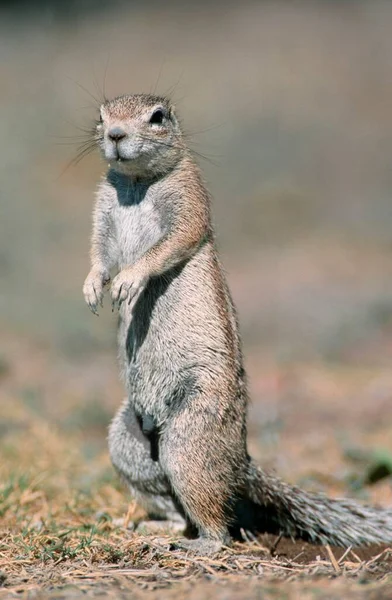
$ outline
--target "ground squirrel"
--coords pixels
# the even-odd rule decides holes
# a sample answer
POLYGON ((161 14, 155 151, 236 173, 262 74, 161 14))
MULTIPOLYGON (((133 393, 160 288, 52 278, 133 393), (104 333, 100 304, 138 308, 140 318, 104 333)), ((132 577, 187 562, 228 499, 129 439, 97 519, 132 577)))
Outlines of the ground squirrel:
POLYGON ((182 539, 178 545, 206 555, 217 551, 242 529, 279 533, 316 542, 342 545, 392 542, 392 511, 363 506, 351 500, 334 500, 298 489, 261 470, 247 454, 247 389, 236 313, 216 251, 210 216, 210 199, 171 102, 166 98, 153 95, 137 94, 118 97, 102 104, 93 139, 110 166, 99 187, 94 212, 90 270, 84 285, 84 296, 91 310, 96 313, 113 268, 117 271, 110 288, 112 303, 119 311, 118 347, 123 376, 127 390, 127 397, 109 428, 109 450, 114 467, 129 486, 132 493, 151 515, 159 518, 182 519, 197 529, 198 539, 182 539))

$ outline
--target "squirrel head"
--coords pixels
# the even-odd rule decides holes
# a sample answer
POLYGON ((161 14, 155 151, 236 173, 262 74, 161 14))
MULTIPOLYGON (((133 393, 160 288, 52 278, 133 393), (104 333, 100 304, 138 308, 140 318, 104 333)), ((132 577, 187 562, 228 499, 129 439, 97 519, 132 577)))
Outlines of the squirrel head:
POLYGON ((116 171, 132 176, 149 178, 162 175, 174 168, 181 159, 186 150, 180 125, 173 106, 167 98, 153 95, 141 94, 119 96, 102 104, 100 108, 100 117, 96 127, 96 137, 102 153, 109 166, 116 171))

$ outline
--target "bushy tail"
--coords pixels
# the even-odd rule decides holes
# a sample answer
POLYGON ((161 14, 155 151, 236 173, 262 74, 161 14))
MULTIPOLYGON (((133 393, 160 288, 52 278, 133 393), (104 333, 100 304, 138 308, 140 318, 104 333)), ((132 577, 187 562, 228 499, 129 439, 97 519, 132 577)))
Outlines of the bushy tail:
POLYGON ((350 545, 360 546, 375 543, 392 543, 392 509, 383 509, 362 505, 353 500, 347 499, 331 499, 321 494, 307 492, 283 482, 278 478, 262 470, 251 460, 249 466, 247 481, 247 490, 248 498, 256 509, 256 519, 260 530, 281 533, 290 537, 303 539, 315 543, 348 547, 350 545))

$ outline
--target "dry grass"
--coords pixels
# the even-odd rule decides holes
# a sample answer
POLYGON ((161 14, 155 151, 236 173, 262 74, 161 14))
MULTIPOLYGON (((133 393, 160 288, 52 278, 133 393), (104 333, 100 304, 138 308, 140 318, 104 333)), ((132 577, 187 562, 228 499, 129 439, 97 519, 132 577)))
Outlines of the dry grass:
MULTIPOLYGON (((128 513, 127 497, 111 470, 104 442, 104 430, 100 435, 101 443, 93 456, 85 457, 86 436, 92 442, 92 430, 67 431, 37 414, 16 398, 3 397, 2 414, 8 416, 8 430, 1 438, 0 493, 0 597, 37 597, 64 598, 79 595, 106 595, 110 597, 124 597, 130 592, 136 597, 178 597, 257 598, 263 590, 263 598, 289 598, 338 597, 356 596, 386 598, 392 587, 392 549, 384 547, 365 550, 318 547, 265 536, 245 543, 237 543, 212 559, 193 556, 173 548, 175 538, 170 532, 148 535, 134 532, 118 525, 128 513)), ((144 516, 138 508, 131 516, 137 521, 144 516)))
POLYGON ((123 507, 123 498, 117 490, 107 483, 94 482, 89 493, 72 490, 75 473, 72 462, 65 455, 53 455, 65 463, 63 472, 56 478, 53 471, 50 475, 51 485, 45 484, 43 476, 12 477, 2 489, 0 509, 3 521, 0 537, 0 567, 3 574, 3 587, 0 597, 54 589, 104 592, 119 588, 123 590, 145 589, 149 591, 175 588, 175 584, 220 583, 226 587, 241 584, 247 587, 257 581, 263 584, 285 582, 283 589, 289 592, 291 581, 315 580, 322 589, 322 581, 338 578, 342 580, 368 584, 369 591, 376 586, 379 592, 391 584, 392 548, 371 551, 339 550, 328 548, 314 548, 308 545, 281 540, 274 550, 271 539, 265 536, 259 541, 235 544, 213 559, 188 555, 180 551, 170 550, 175 538, 168 536, 144 536, 114 525, 118 513, 114 507, 123 507))

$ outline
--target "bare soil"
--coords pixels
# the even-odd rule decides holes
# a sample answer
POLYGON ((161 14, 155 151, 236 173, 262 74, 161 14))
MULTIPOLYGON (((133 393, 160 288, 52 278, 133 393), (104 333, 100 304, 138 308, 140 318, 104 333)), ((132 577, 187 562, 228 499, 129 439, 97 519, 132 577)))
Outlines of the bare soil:
MULTIPOLYGON (((9 334, 1 372, 2 393, 0 429, 0 572, 0 597, 49 598, 68 598, 86 596, 153 598, 200 598, 210 596, 220 598, 389 598, 392 593, 392 548, 385 546, 362 548, 339 548, 317 545, 266 535, 236 543, 212 559, 194 556, 175 549, 173 543, 178 535, 164 529, 149 535, 123 527, 125 519, 139 523, 145 516, 141 508, 134 504, 113 473, 108 457, 105 439, 107 425, 122 394, 114 358, 109 354, 72 362, 25 338, 9 334), (101 380, 105 385, 97 397, 97 385, 101 380)), ((321 490, 332 495, 351 495, 386 506, 390 503, 391 479, 385 476, 371 486, 364 483, 374 447, 386 446, 390 429, 383 416, 385 397, 370 402, 375 386, 362 386, 370 373, 357 368, 340 369, 323 365, 298 365, 269 366, 251 383, 256 399, 263 389, 268 399, 262 410, 258 403, 252 403, 250 423, 250 447, 260 461, 277 468, 281 475, 310 489, 321 490), (357 397, 357 404, 345 404, 340 413, 335 405, 343 391, 357 397), (335 436, 338 427, 342 437, 335 436)), ((383 368, 372 370, 372 378, 387 385, 383 368)), ((261 363, 262 357, 252 356, 249 363, 261 363)))

